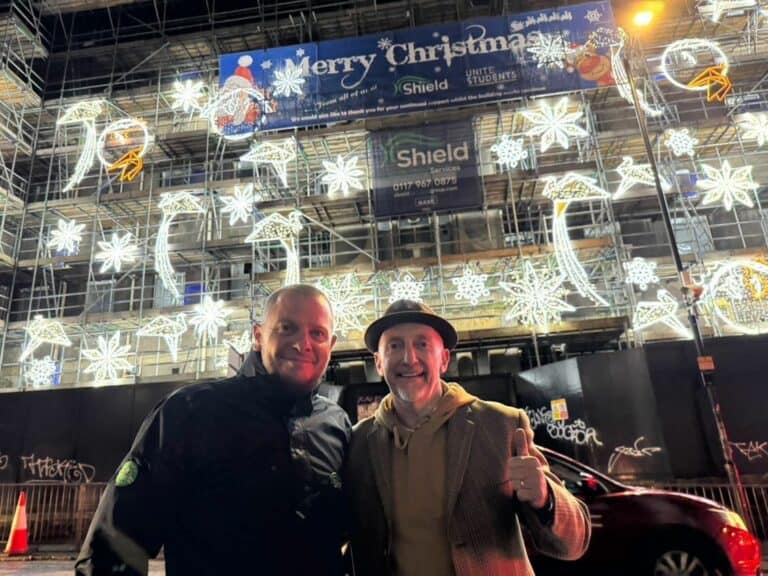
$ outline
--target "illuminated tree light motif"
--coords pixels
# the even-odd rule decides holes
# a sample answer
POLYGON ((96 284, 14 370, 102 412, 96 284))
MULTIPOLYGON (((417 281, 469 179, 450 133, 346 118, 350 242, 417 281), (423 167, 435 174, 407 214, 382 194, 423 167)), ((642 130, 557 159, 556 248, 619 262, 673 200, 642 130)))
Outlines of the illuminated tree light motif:
POLYGON ((176 298, 181 297, 175 282, 175 273, 170 260, 168 241, 171 223, 178 214, 203 214, 205 210, 200 203, 200 199, 185 190, 184 192, 163 194, 158 205, 163 214, 158 230, 155 246, 154 258, 155 262, 155 270, 158 274, 165 289, 171 292, 176 298))
POLYGON ((252 333, 251 329, 245 329, 240 335, 240 336, 234 339, 228 339, 224 340, 224 343, 236 351, 239 355, 244 356, 248 355, 253 350, 252 333))
POLYGON ((43 343, 48 343, 67 347, 71 346, 71 342, 65 333, 63 326, 59 321, 46 319, 42 315, 37 314, 25 329, 29 341, 19 357, 19 363, 23 362, 26 358, 30 355, 43 343))
POLYGON ((524 133, 530 137, 541 136, 540 149, 542 153, 546 152, 555 142, 564 149, 568 149, 570 145, 569 137, 587 137, 588 132, 575 123, 583 116, 583 111, 568 112, 568 97, 563 97, 552 107, 545 101, 540 102, 537 110, 527 110, 520 112, 532 126, 524 133))
POLYGON ((179 313, 174 316, 159 316, 154 318, 148 323, 137 331, 136 335, 142 337, 159 337, 164 339, 170 353, 173 362, 177 362, 179 342, 181 338, 187 329, 187 325, 184 313, 179 313))
POLYGON ((287 165, 296 160, 296 144, 294 139, 290 138, 277 143, 268 141, 263 142, 253 145, 250 151, 240 157, 240 161, 245 162, 250 162, 256 164, 270 164, 275 171, 284 187, 288 187, 287 176, 287 165))
POLYGON ((132 369, 132 365, 127 359, 130 352, 130 345, 120 345, 120 331, 118 330, 108 339, 102 336, 97 337, 97 349, 85 349, 81 350, 81 355, 90 361, 90 365, 84 369, 83 373, 90 374, 94 374, 95 382, 106 382, 118 380, 118 373, 132 369))
POLYGON ((633 316, 632 323, 633 329, 638 332, 642 331, 656 324, 661 323, 676 331, 680 335, 685 338, 691 338, 692 335, 689 329, 679 320, 677 316, 679 305, 678 301, 666 290, 660 289, 657 293, 657 301, 644 301, 638 302, 633 316))
POLYGON ((287 218, 278 213, 274 213, 259 221, 255 224, 252 233, 245 239, 245 243, 278 241, 286 251, 286 275, 284 285, 286 286, 299 283, 300 279, 298 245, 298 235, 303 228, 302 215, 301 211, 293 211, 287 218))

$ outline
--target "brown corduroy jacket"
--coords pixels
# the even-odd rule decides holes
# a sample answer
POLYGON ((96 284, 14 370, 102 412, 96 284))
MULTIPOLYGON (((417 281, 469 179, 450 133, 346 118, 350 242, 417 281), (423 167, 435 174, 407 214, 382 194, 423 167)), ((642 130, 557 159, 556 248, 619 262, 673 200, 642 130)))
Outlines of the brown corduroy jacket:
MULTIPOLYGON (((570 494, 550 471, 543 455, 536 448, 530 453, 542 462, 554 499, 554 521, 548 526, 541 523, 539 516, 532 508, 508 496, 504 489, 507 459, 513 455, 515 428, 531 429, 525 411, 497 403, 477 400, 458 409, 448 423, 447 456, 447 529, 452 551, 452 562, 456 576, 531 576, 533 572, 526 552, 521 529, 527 530, 531 541, 540 553, 562 559, 577 559, 586 551, 590 536, 590 522, 587 507, 570 494)), ((390 551, 392 507, 390 449, 393 440, 390 432, 370 417, 359 423, 354 430, 348 456, 345 484, 352 510, 352 551, 356 576, 388 576, 395 573, 390 551)))

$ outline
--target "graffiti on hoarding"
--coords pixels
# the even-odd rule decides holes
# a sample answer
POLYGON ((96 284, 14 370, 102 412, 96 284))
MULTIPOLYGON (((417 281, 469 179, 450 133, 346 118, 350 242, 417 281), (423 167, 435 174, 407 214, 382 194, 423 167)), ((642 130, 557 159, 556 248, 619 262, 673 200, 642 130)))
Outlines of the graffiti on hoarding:
POLYGON ((540 426, 544 427, 550 438, 557 440, 564 440, 578 446, 592 445, 599 446, 603 446, 603 442, 598 439, 597 432, 594 428, 588 427, 584 421, 579 418, 570 424, 563 421, 558 421, 554 420, 551 408, 547 407, 541 407, 535 410, 525 406, 524 408, 530 419, 531 425, 534 431, 540 426))
POLYGON ((627 446, 617 446, 609 458, 607 472, 612 473, 618 462, 621 458, 623 456, 634 458, 642 458, 647 457, 662 451, 662 448, 654 446, 640 447, 645 438, 644 436, 640 436, 635 441, 631 447, 627 446))
POLYGON ((732 448, 736 450, 750 462, 764 458, 768 458, 768 442, 764 441, 749 441, 747 442, 730 442, 732 448))
POLYGON ((22 465, 22 469, 27 471, 33 478, 30 482, 41 482, 60 481, 77 484, 82 483, 90 483, 95 476, 96 470, 94 466, 71 459, 60 459, 49 457, 37 457, 33 454, 21 457, 22 465))

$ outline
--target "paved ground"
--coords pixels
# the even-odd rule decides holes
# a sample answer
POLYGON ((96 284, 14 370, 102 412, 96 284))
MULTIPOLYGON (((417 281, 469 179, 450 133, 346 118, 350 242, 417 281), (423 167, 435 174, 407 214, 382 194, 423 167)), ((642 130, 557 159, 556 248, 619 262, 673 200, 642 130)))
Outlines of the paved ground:
MULTIPOLYGON (((73 576, 73 561, 69 560, 65 561, 57 560, 53 561, 41 560, 30 561, 18 560, 4 560, 0 562, 0 575, 7 576, 35 575, 58 576, 73 576)), ((152 576, 164 576, 165 573, 162 561, 151 561, 149 575, 152 576)))

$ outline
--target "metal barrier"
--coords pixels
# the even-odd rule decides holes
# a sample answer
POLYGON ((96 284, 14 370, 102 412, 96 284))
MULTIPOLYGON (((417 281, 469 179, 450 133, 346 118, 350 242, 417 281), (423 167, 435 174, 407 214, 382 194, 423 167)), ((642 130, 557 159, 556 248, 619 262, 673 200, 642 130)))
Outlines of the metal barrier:
POLYGON ((18 501, 19 493, 23 490, 27 496, 27 515, 30 544, 34 546, 42 544, 51 544, 70 545, 74 548, 78 547, 85 537, 91 519, 95 512, 102 493, 107 485, 102 483, 80 484, 46 483, 34 483, 30 484, 0 484, 0 538, 6 541, 9 535, 15 509, 18 501))

